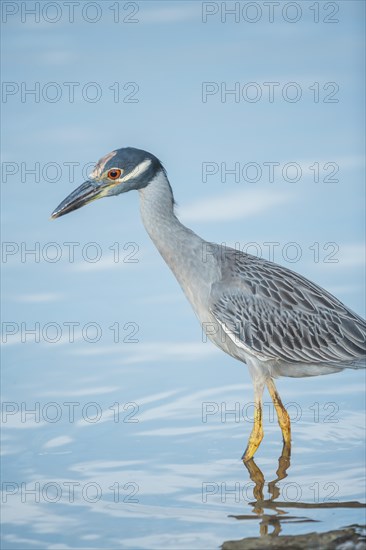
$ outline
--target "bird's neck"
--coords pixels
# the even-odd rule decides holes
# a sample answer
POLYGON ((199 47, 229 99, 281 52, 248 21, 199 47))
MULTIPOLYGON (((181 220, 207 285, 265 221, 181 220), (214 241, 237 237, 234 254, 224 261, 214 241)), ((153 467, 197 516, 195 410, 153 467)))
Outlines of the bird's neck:
POLYGON ((179 275, 184 269, 185 257, 185 252, 197 248, 202 249, 202 244, 203 240, 179 221, 174 212, 174 199, 171 187, 165 174, 162 169, 147 186, 139 191, 140 199, 140 210, 143 223, 150 237, 163 257, 175 274, 179 280, 179 275))
POLYGON ((179 221, 174 212, 174 200, 172 190, 165 174, 162 170, 147 187, 139 191, 141 216, 146 229, 155 245, 175 276, 201 322, 206 322, 211 319, 207 308, 211 285, 215 280, 219 280, 219 268, 213 255, 207 254, 207 246, 211 246, 179 221))

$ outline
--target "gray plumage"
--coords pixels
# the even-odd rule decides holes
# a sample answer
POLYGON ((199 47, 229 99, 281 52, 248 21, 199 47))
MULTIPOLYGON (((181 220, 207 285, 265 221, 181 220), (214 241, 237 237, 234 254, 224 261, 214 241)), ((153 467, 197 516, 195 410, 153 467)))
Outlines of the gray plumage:
POLYGON ((262 393, 266 385, 274 403, 286 448, 290 445, 291 437, 290 419, 273 382, 273 378, 284 375, 294 377, 318 375, 339 371, 346 367, 357 368, 365 365, 366 322, 325 290, 300 275, 274 263, 222 246, 206 242, 180 222, 175 214, 173 193, 164 168, 156 157, 144 151, 132 148, 126 148, 111 152, 100 160, 88 180, 66 198, 53 212, 52 217, 57 218, 101 197, 118 195, 131 190, 139 191, 141 217, 147 231, 162 256, 175 275, 208 337, 222 350, 247 364, 254 383, 255 405, 254 424, 243 460, 250 461, 263 438, 262 415, 262 393))
POLYGON ((174 212, 174 198, 165 170, 160 162, 154 155, 135 148, 124 148, 109 153, 98 162, 91 178, 65 199, 53 213, 52 217, 58 217, 100 196, 116 195, 134 189, 139 190, 141 215, 146 229, 163 257, 175 275, 198 317, 209 338, 224 351, 252 366, 256 362, 270 376, 300 376, 333 372, 345 367, 357 368, 364 365, 366 333, 365 321, 325 290, 296 273, 276 264, 224 246, 206 242, 180 222, 174 212), (109 170, 122 169, 122 183, 109 182, 106 176, 109 170))
POLYGON ((261 360, 278 362, 273 374, 282 374, 287 365, 286 376, 297 376, 302 372, 306 374, 318 374, 322 366, 325 373, 329 367, 353 367, 362 366, 365 353, 365 340, 366 328, 364 320, 347 308, 331 294, 298 274, 274 263, 232 249, 226 248, 217 252, 218 260, 221 265, 221 279, 212 285, 210 300, 210 309, 217 320, 251 353, 261 360))

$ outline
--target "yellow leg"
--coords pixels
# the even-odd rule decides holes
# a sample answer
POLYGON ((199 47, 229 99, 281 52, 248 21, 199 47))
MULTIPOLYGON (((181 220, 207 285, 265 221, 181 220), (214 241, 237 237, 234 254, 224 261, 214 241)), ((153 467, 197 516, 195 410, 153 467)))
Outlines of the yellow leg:
POLYGON ((242 457, 242 461, 246 462, 253 457, 261 442, 264 434, 263 430, 262 413, 262 397, 264 385, 260 384, 255 386, 255 402, 254 423, 248 442, 246 450, 242 457))
POLYGON ((291 439, 291 424, 289 415, 284 406, 278 393, 275 385, 272 379, 270 377, 266 382, 267 387, 271 397, 276 410, 277 415, 279 424, 282 432, 283 437, 283 441, 285 446, 290 445, 291 439))

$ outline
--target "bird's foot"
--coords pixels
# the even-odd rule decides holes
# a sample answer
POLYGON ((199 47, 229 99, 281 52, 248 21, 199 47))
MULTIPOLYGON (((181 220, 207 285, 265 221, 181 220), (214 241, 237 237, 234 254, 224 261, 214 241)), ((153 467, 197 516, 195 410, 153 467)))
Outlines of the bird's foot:
POLYGON ((242 457, 243 462, 247 462, 251 459, 252 459, 260 444, 263 438, 263 431, 264 430, 261 429, 253 431, 252 432, 249 439, 247 447, 242 457))

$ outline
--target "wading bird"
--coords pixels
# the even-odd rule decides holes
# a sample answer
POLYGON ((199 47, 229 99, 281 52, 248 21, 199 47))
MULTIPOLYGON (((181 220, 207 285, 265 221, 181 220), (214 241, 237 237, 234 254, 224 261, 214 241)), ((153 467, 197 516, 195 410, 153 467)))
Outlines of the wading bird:
POLYGON ((211 341, 231 356, 247 364, 253 381, 255 397, 255 412, 254 423, 243 458, 245 462, 252 458, 263 437, 262 414, 262 394, 266 385, 273 401, 283 436, 284 445, 290 445, 291 435, 290 419, 277 391, 273 379, 280 376, 301 377, 337 372, 345 368, 359 368, 364 366, 366 331, 366 322, 329 293, 300 275, 281 266, 231 248, 205 241, 181 223, 175 215, 173 193, 164 167, 155 156, 145 151, 129 147, 113 151, 102 158, 96 165, 88 180, 69 195, 52 213, 52 218, 57 218, 102 197, 118 195, 133 190, 138 190, 142 220, 149 235, 177 279, 211 341))

